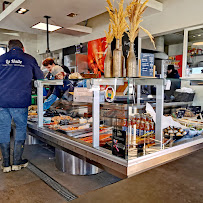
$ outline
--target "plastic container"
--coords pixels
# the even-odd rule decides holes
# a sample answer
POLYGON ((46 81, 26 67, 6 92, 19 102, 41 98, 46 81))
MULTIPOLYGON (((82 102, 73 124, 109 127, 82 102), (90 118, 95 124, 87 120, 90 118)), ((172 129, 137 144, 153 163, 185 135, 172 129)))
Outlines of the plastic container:
POLYGON ((179 92, 175 92, 174 95, 175 99, 174 97, 174 101, 179 102, 189 102, 194 100, 195 93, 191 93, 179 92))

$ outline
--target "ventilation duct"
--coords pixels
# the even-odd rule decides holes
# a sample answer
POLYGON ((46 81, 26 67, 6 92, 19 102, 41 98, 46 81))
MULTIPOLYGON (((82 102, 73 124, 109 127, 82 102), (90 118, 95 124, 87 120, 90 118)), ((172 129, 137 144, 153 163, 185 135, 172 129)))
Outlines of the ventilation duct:
POLYGON ((168 59, 168 55, 164 52, 164 36, 160 36, 155 38, 156 51, 158 51, 158 53, 155 53, 155 59, 161 59, 165 60, 168 59))

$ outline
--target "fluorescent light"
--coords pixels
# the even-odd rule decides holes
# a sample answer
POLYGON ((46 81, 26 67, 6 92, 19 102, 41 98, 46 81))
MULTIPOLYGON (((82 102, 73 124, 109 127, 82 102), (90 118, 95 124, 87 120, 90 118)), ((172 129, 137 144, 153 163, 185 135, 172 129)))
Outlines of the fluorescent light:
MULTIPOLYGON (((47 24, 45 23, 41 23, 41 22, 33 26, 32 27, 32 28, 37 29, 43 30, 47 30, 47 24)), ((62 28, 62 27, 54 25, 48 24, 48 28, 50 32, 51 31, 52 32, 62 28)))
POLYGON ((2 33, 2 34, 14 36, 18 36, 16 37, 20 36, 19 33, 2 33))
POLYGON ((198 45, 203 45, 203 42, 196 42, 192 44, 195 45, 197 46, 198 45))
POLYGON ((15 12, 19 14, 24 14, 30 10, 24 8, 20 8, 15 12))

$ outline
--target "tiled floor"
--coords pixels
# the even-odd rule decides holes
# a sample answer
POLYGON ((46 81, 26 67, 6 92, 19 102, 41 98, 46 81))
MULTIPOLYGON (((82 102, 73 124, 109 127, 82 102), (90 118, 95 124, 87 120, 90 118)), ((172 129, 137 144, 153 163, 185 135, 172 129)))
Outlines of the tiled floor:
POLYGON ((0 172, 0 202, 3 203, 36 203, 49 203, 62 202, 60 203, 66 202, 58 193, 54 191, 47 185, 36 176, 27 169, 23 169, 20 171, 12 172, 8 173, 4 173, 0 172))
POLYGON ((82 196, 72 202, 75 203, 101 203, 106 202, 126 203, 130 202, 135 203, 203 203, 203 149, 190 155, 169 163, 133 177, 126 179, 114 184, 96 191, 94 191, 82 196))
MULTIPOLYGON (((203 203, 203 149, 192 154, 167 164, 130 178, 120 181, 115 177, 105 172, 98 175, 88 176, 73 176, 62 173, 58 171, 54 168, 53 155, 45 153, 43 149, 39 154, 39 150, 31 150, 31 148, 26 150, 33 163, 37 164, 39 168, 43 169, 49 175, 59 182, 69 190, 79 197, 79 198, 71 202, 92 203, 114 203, 112 202, 121 203, 129 202, 146 203, 203 203)), ((4 174, 0 171, 0 203, 48 203, 62 203, 67 201, 26 168, 20 171, 4 174)))
MULTIPOLYGON (((26 158, 33 164, 63 186, 65 187, 76 196, 80 196, 87 193, 101 188, 116 182, 121 180, 120 179, 104 171, 100 173, 95 175, 85 176, 75 176, 60 172, 55 166, 54 154, 53 150, 49 147, 45 145, 34 145, 32 146, 26 146, 24 156, 26 158)), ((47 185, 31 172, 26 168, 20 171, 12 172, 4 174, 0 170, 0 203, 3 202, 17 202, 21 203, 28 202, 67 202, 59 194, 47 185)))
POLYGON ((87 193, 88 192, 99 189, 106 186, 116 182, 120 180, 120 179, 104 171, 100 173, 95 175, 85 176, 78 176, 70 175, 66 173, 63 173, 57 170, 56 166, 55 168, 54 154, 48 147, 44 146, 43 147, 37 146, 30 146, 26 148, 25 153, 26 158, 36 166, 43 171, 48 175, 65 187, 70 191, 77 196, 80 196, 87 193))

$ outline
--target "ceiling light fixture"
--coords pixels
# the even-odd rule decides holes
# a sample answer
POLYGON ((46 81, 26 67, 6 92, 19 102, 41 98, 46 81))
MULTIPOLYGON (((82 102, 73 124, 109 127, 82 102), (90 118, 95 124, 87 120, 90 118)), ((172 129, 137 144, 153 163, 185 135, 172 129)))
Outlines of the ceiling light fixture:
MULTIPOLYGON (((32 26, 31 28, 42 30, 45 30, 46 32, 47 28, 47 24, 45 23, 40 23, 42 22, 38 23, 37 24, 32 26)), ((48 30, 51 32, 61 29, 62 27, 54 25, 48 24, 48 30)))
POLYGON ((201 34, 199 34, 198 37, 201 37, 201 34))
POLYGON ((28 12, 29 10, 24 8, 20 8, 15 12, 19 14, 24 14, 28 12))
POLYGON ((66 16, 70 17, 75 17, 79 14, 73 13, 71 13, 66 16))
POLYGON ((203 45, 203 42, 196 42, 194 43, 193 44, 193 45, 198 46, 199 45, 203 45))
POLYGON ((20 36, 19 33, 3 33, 1 34, 7 35, 19 37, 20 36))
POLYGON ((196 36, 193 36, 194 39, 196 36))

